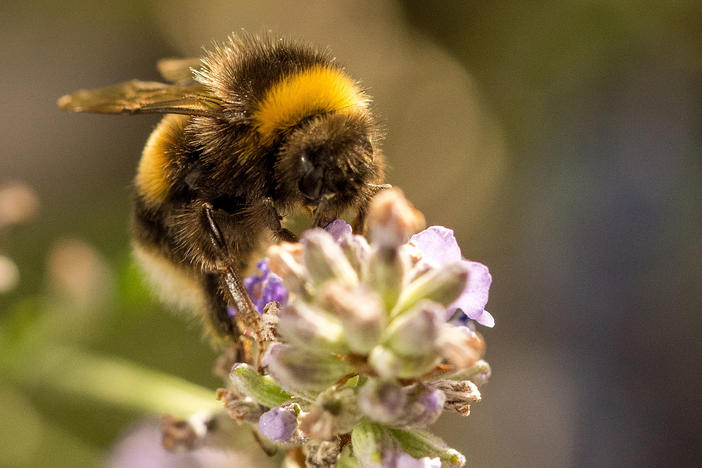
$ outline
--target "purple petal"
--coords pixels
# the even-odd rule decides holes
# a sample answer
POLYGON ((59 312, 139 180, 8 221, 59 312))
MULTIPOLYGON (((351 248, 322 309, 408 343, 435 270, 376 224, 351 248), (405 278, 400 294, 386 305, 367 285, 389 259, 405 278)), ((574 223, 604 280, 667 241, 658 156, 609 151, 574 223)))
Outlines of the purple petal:
POLYGON ((157 423, 149 420, 140 422, 128 429, 110 451, 105 464, 99 464, 111 468, 175 468, 198 467, 218 468, 255 466, 258 455, 242 451, 233 452, 232 450, 206 446, 191 451, 174 453, 164 449, 161 443, 162 435, 157 423))
POLYGON ((337 219, 326 226, 325 230, 331 234, 335 241, 339 241, 344 235, 352 233, 352 227, 342 219, 337 219))
POLYGON ((453 230, 440 226, 432 226, 413 236, 409 239, 422 253, 422 260, 432 267, 437 267, 452 262, 461 260, 461 252, 454 235, 453 230))
POLYGON ((262 415, 259 420, 259 429, 264 436, 273 441, 286 442, 291 438, 297 427, 297 418, 293 411, 283 408, 273 408, 262 415))
POLYGON ((243 284, 252 299, 260 294, 259 285, 265 281, 268 274, 267 258, 257 263, 257 267, 261 273, 260 275, 252 275, 245 278, 244 277, 243 284))
MULTIPOLYGON (((288 293, 284 286, 280 277, 270 272, 268 264, 268 259, 265 258, 257 263, 257 267, 261 273, 260 275, 252 275, 243 279, 243 284, 253 302, 255 309, 262 314, 265 307, 269 302, 277 301, 283 305, 287 304, 288 293)), ((231 317, 235 316, 237 312, 234 307, 228 307, 228 315, 231 317)))
POLYGON ((264 258, 257 263, 257 268, 262 272, 262 276, 265 277, 270 271, 270 269, 268 265, 268 259, 264 258))
POLYGON ((278 302, 282 305, 287 304, 288 297, 288 293, 286 289, 283 285, 282 279, 277 275, 273 273, 270 273, 264 283, 261 292, 260 301, 262 304, 261 313, 264 306, 270 302, 278 302))
POLYGON ((487 327, 493 327, 495 323, 493 317, 484 308, 488 301, 489 291, 492 279, 488 269, 485 265, 475 262, 464 260, 469 269, 469 277, 465 288, 461 295, 448 309, 447 316, 451 316, 458 307, 465 313, 467 317, 487 327))
POLYGON ((243 284, 249 295, 253 294, 257 285, 263 282, 263 278, 264 277, 260 276, 253 275, 245 278, 244 277, 243 284))
POLYGON ((474 320, 478 323, 484 326, 491 328, 495 326, 495 322, 494 318, 488 311, 484 310, 483 310, 481 314, 473 319, 474 320))

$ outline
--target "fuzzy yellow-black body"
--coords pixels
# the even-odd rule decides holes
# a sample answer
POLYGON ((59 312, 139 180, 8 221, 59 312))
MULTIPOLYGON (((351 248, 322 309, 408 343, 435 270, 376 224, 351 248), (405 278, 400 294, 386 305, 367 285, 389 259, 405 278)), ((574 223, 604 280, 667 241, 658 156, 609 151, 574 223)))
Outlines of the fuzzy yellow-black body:
POLYGON ((133 81, 95 90, 82 90, 59 99, 59 105, 67 110, 117 114, 168 113, 149 137, 141 158, 135 180, 133 239, 137 257, 166 299, 202 313, 216 337, 237 337, 237 329, 227 312, 227 302, 219 291, 222 287, 221 262, 232 262, 238 271, 244 271, 257 244, 269 233, 281 240, 294 236, 280 225, 281 218, 304 206, 313 210, 316 225, 324 225, 348 208, 355 208, 358 214, 353 228, 362 229, 366 207, 383 178, 383 158, 377 146, 381 136, 369 108, 369 98, 328 53, 283 39, 239 36, 212 48, 192 70, 191 78, 182 70, 194 64, 190 59, 161 62, 164 78, 179 77, 175 84, 133 81), (225 259, 214 243, 203 210, 206 206, 220 229, 231 258, 225 259))

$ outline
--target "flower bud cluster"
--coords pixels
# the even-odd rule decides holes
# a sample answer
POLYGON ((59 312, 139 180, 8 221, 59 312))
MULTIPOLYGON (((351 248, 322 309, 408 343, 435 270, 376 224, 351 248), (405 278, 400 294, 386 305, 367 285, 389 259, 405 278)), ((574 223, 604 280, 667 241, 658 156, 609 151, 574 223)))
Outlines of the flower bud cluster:
POLYGON ((268 250, 270 271, 280 277, 287 293, 278 311, 277 327, 258 367, 238 362, 232 369, 230 379, 236 400, 227 402, 231 411, 240 421, 258 420, 258 429, 265 438, 286 448, 300 446, 309 466, 397 467, 402 466, 463 466, 465 458, 424 429, 446 411, 468 415, 470 404, 481 400, 478 386, 486 381, 490 367, 481 359, 486 347, 471 318, 491 327, 493 318, 484 310, 490 279, 485 266, 463 259, 450 230, 434 226, 414 236, 425 220, 397 190, 387 190, 375 198, 368 213, 369 239, 353 234, 349 225, 338 219, 325 229, 313 229, 304 233, 299 243, 275 245, 268 250), (466 303, 475 310, 463 310, 466 303))

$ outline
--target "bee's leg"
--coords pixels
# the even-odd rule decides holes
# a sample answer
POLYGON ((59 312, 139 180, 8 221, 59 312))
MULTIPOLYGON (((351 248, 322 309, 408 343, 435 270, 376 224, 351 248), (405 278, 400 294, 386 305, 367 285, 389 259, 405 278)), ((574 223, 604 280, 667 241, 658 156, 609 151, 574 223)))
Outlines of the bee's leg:
POLYGON ((393 187, 389 184, 367 184, 367 195, 359 206, 357 214, 352 224, 353 232, 356 234, 363 234, 365 231, 365 221, 370 203, 374 196, 381 191, 393 187))
POLYGON ((322 197, 317 206, 314 212, 315 215, 314 220, 314 227, 319 227, 324 228, 333 221, 338 218, 338 209, 334 206, 333 206, 335 195, 331 194, 322 197))
POLYGON ((297 242, 298 240, 297 236, 289 230, 282 227, 281 222, 282 218, 275 207, 273 199, 270 197, 265 197, 263 200, 263 206, 266 212, 268 228, 272 231, 275 237, 280 241, 293 242, 297 242))
POLYGON ((221 290, 221 282, 220 275, 210 273, 205 275, 203 282, 207 297, 206 310, 208 325, 212 328, 214 333, 219 337, 237 340, 240 334, 233 317, 229 315, 228 307, 221 290))
POLYGON ((352 230, 354 234, 363 235, 365 232, 365 222, 370 201, 369 199, 363 201, 361 205, 359 206, 357 214, 352 223, 352 230))
MULTIPOLYGON (((236 307, 237 311, 235 320, 241 331, 254 336, 259 343, 259 336, 261 332, 260 318, 244 286, 239 273, 231 260, 225 240, 212 214, 213 208, 211 204, 205 203, 203 206, 203 211, 204 223, 211 241, 218 254, 221 265, 221 269, 225 287, 230 297, 232 305, 236 307)), ((248 357, 253 361, 253 356, 248 357)))

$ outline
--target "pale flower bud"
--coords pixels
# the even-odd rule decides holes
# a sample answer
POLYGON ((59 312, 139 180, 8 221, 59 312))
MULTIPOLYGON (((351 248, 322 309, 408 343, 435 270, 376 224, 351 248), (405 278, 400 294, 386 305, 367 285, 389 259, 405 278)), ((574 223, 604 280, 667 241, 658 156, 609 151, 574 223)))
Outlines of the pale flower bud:
POLYGON ((440 268, 431 270, 417 278, 404 288, 396 306, 392 311, 392 315, 400 314, 406 311, 423 299, 431 300, 439 303, 444 306, 448 306, 459 297, 463 290, 468 279, 469 271, 465 262, 452 262, 440 268))
POLYGON ((270 440, 278 442, 288 442, 294 434, 297 428, 297 416, 293 409, 288 407, 276 407, 262 414, 259 420, 259 427, 261 434, 270 440))
POLYGON ((485 349, 485 342, 481 335, 473 330, 465 326, 457 326, 446 324, 441 330, 440 336, 437 341, 443 357, 454 366, 455 370, 466 369, 471 367, 484 355, 485 349))
POLYGON ((267 250, 268 264, 270 271, 276 274, 282 278, 285 285, 289 290, 298 291, 302 289, 305 281, 305 274, 302 262, 302 246, 298 243, 282 242, 284 243, 271 245, 267 250))
POLYGON ((360 354, 367 354, 378 343, 385 324, 385 314, 379 297, 367 287, 362 285, 351 287, 335 282, 329 282, 320 294, 320 301, 327 311, 334 314, 341 322, 343 326, 343 333, 351 351, 360 354))
POLYGON ((338 381, 354 370, 349 365, 330 354, 313 354, 290 345, 275 342, 270 345, 263 359, 263 363, 272 377, 282 387, 289 392, 310 399, 315 398, 319 393, 338 381))
POLYGON ((382 298, 385 309, 389 311, 395 306, 404 284, 404 280, 407 267, 402 256, 400 256, 398 250, 393 248, 381 248, 373 251, 370 257, 364 282, 370 286, 382 298))
POLYGON ((400 189, 394 188, 383 191, 374 198, 369 208, 368 221, 371 239, 373 244, 381 248, 395 248, 407 242, 410 236, 425 226, 424 216, 410 204, 400 189))
POLYGON ((362 388, 359 394, 359 404, 362 411, 369 419, 397 428, 407 428, 424 427, 436 421, 443 411, 445 400, 445 396, 441 391, 434 388, 420 385, 414 385, 403 387, 396 383, 388 381, 379 381, 371 378, 362 388))
POLYGON ((302 419, 300 427, 301 431, 312 439, 323 440, 330 440, 336 435, 350 432, 362 417, 359 410, 356 392, 353 388, 346 387, 339 389, 333 388, 320 394, 310 410, 302 419))
POLYGON ((349 350, 345 340, 345 333, 340 321, 314 306, 300 300, 283 308, 279 314, 279 320, 278 331, 283 338, 302 349, 307 349, 313 352, 326 352, 342 354, 349 350))
POLYGON ((393 381, 383 381, 375 379, 369 379, 359 392, 359 405, 362 412, 371 419, 380 423, 387 423, 398 420, 406 406, 407 399, 407 395, 403 388, 397 383, 393 381))
POLYGON ((406 313, 398 317, 390 323, 385 333, 387 337, 383 344, 398 354, 405 356, 422 356, 436 352, 436 342, 440 329, 443 324, 444 309, 440 304, 430 301, 422 301, 406 313))
POLYGON ((379 345, 373 348, 368 358, 368 362, 378 375, 384 378, 412 378, 421 376, 436 366, 440 362, 440 357, 432 354, 419 356, 405 356, 397 354, 387 347, 379 345))
POLYGON ((359 235, 346 234, 341 237, 338 242, 349 262, 356 272, 359 277, 363 277, 365 273, 364 269, 370 255, 371 249, 365 238, 359 235))
POLYGON ((351 285, 358 283, 358 276, 347 259, 340 247, 329 233, 321 229, 313 229, 306 232, 302 237, 301 242, 304 246, 303 253, 304 264, 306 269, 308 278, 314 286, 319 286, 329 280, 336 279, 351 285))

